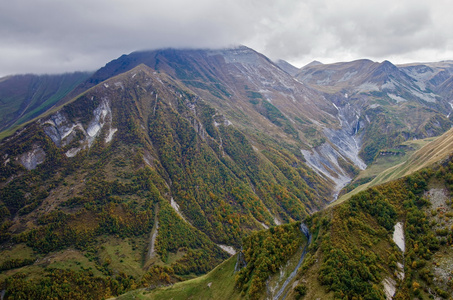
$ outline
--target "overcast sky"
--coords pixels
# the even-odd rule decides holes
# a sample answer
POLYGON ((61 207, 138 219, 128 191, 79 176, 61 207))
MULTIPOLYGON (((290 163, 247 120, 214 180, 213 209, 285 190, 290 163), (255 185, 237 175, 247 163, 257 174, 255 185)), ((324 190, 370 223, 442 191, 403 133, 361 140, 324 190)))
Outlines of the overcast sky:
POLYGON ((0 76, 21 73, 57 73, 81 70, 95 70, 121 55, 132 51, 168 47, 207 48, 218 48, 242 44, 250 47, 274 59, 284 59, 299 67, 315 59, 325 63, 366 58, 379 61, 387 59, 395 63, 418 61, 435 61, 453 59, 453 0, 229 0, 79 0, 75 1, 59 0, 1 0, 2 4, 0 11, 0 76))

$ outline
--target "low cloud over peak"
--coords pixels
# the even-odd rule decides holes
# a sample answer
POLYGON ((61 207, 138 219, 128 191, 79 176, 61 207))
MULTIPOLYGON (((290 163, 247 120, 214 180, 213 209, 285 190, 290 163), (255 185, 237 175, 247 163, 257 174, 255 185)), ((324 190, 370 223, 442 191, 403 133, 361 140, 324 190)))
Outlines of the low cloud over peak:
POLYGON ((17 73, 50 73, 81 70, 93 70, 124 53, 145 49, 153 49, 166 47, 215 48, 227 47, 231 45, 244 44, 275 59, 282 58, 300 66, 315 59, 325 62, 363 58, 378 60, 387 59, 397 63, 419 60, 432 61, 453 58, 451 49, 453 36, 448 32, 453 26, 453 20, 448 14, 453 7, 451 0, 427 1, 418 0, 344 1, 329 0, 313 1, 282 0, 272 1, 242 0, 223 1, 195 0, 190 2, 177 0, 157 1, 136 0, 132 1, 117 0, 79 1, 39 0, 18 0, 4 4, 0 13, 0 76, 17 73))

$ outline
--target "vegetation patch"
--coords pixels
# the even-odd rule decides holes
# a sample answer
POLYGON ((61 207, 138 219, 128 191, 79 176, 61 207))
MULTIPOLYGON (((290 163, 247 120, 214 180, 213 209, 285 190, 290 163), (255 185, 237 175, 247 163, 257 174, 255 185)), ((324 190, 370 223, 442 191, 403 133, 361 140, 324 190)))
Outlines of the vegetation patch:
POLYGON ((252 299, 258 299, 266 289, 266 281, 271 275, 276 273, 302 245, 304 238, 302 233, 299 227, 300 223, 293 223, 288 225, 273 227, 268 230, 255 233, 246 238, 243 243, 243 253, 246 264, 239 272, 236 276, 236 284, 242 291, 242 295, 252 299))

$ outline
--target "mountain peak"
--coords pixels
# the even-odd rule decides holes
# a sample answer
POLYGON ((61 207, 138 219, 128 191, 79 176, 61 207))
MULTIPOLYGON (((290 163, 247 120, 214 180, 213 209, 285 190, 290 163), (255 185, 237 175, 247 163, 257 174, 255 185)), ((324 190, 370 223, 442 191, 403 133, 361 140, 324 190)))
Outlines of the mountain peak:
POLYGON ((300 70, 296 67, 284 60, 279 59, 274 63, 278 66, 283 70, 289 74, 293 76, 295 76, 300 70))
POLYGON ((315 66, 319 65, 323 65, 323 63, 316 60, 313 60, 313 61, 307 64, 300 69, 307 67, 315 66))
MULTIPOLYGON (((0 286, 6 298, 58 297, 48 291, 68 290, 74 298, 107 298, 136 287, 153 288, 205 273, 241 248, 227 272, 223 266, 214 270, 228 275, 229 283, 222 282, 220 294, 209 294, 214 299, 237 299, 223 289, 227 287, 247 298, 259 298, 277 286, 283 287, 271 296, 278 299, 284 291, 291 300, 307 292, 306 299, 329 299, 319 292, 329 291, 331 298, 342 293, 350 299, 376 292, 375 298, 383 298, 381 279, 397 280, 395 257, 402 257, 386 232, 398 221, 413 222, 417 219, 405 216, 406 203, 419 213, 417 197, 428 198, 422 189, 429 174, 437 187, 439 177, 447 168, 414 176, 407 182, 380 188, 342 204, 344 209, 334 208, 311 217, 307 215, 320 210, 354 178, 361 169, 391 155, 392 161, 404 160, 410 145, 400 145, 402 141, 438 135, 452 126, 450 97, 440 95, 439 90, 453 91, 453 78, 446 63, 431 68, 437 72, 403 70, 388 61, 376 62, 367 59, 329 64, 314 61, 300 70, 282 60, 274 62, 245 45, 221 49, 163 49, 132 52, 108 63, 85 82, 82 92, 33 121, 0 143, 0 286), (301 256, 297 268, 303 264, 313 269, 304 273, 287 269, 290 254, 301 256), (355 252, 358 240, 366 257, 380 257, 371 261, 360 261, 355 252), (85 282, 98 282, 99 291, 77 290, 77 284, 86 287, 85 282), (274 247, 281 249, 266 261, 253 260, 274 247), (307 257, 320 263, 304 264, 302 245, 311 243, 307 257), (353 276, 365 289, 356 290, 347 286, 353 276), (326 288, 311 290, 312 284, 305 275, 326 288), (329 278, 345 279, 345 284, 331 283, 329 278), (53 280, 54 287, 46 288, 49 277, 63 280, 53 280), (382 207, 388 216, 384 217, 375 207, 382 207), (237 275, 231 276, 237 258, 237 275), (354 273, 359 265, 363 278, 354 273), (331 265, 339 256, 343 263, 331 265), (434 80, 440 84, 436 90, 432 88, 434 80), (298 275, 284 278, 282 273, 298 275), (293 222, 301 219, 307 226, 293 222), (268 227, 291 222, 281 227, 268 227)), ((424 256, 405 264, 411 274, 417 271, 419 261, 432 265, 423 253, 414 250, 412 241, 408 239, 407 250, 424 256)), ((431 158, 448 154, 446 143, 453 135, 423 152, 431 158)), ((47 76, 38 91, 30 76, 30 93, 25 95, 42 94, 52 86, 47 76)), ((216 280, 204 278, 202 293, 213 291, 219 288, 216 280)), ((419 239, 430 243, 419 247, 431 251, 431 234, 419 239)), ((9 86, 9 90, 24 89, 23 79, 9 86)), ((0 83, 0 103, 9 97, 13 103, 15 93, 2 98, 1 87, 5 81, 0 83)), ((37 109, 33 102, 25 102, 22 106, 37 109)), ((54 83, 56 94, 65 86, 54 83)), ((452 243, 446 240, 440 253, 452 243)), ((404 228, 417 225, 407 223, 404 228)))
POLYGON ((381 64, 380 62, 380 66, 386 69, 387 70, 398 71, 398 66, 397 68, 394 64, 387 60, 384 60, 381 64))

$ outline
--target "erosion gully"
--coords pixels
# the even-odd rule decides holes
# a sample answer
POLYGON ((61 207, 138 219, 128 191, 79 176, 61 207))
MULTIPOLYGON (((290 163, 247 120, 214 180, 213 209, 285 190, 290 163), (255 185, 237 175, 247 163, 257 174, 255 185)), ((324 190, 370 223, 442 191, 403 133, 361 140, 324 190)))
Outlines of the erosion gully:
POLYGON ((296 267, 292 273, 291 273, 282 286, 273 298, 273 300, 282 300, 286 298, 286 293, 284 293, 286 288, 291 281, 293 280, 303 261, 308 250, 309 245, 311 244, 311 240, 312 236, 307 226, 303 223, 302 222, 300 228, 302 233, 307 237, 307 243, 305 246, 300 259, 296 267))

